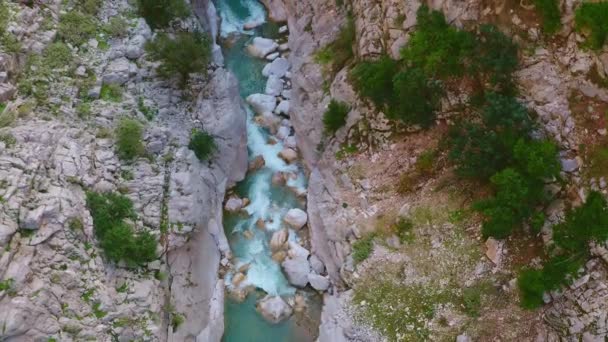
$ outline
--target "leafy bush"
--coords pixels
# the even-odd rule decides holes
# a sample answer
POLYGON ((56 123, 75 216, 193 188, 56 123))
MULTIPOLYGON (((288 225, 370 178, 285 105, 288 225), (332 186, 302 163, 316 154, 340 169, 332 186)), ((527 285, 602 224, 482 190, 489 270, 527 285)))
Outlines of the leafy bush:
POLYGON ((334 133, 340 128, 345 125, 347 116, 351 108, 346 104, 332 99, 329 104, 328 107, 323 116, 323 122, 326 132, 330 133, 334 133))
POLYGON ((448 157, 456 163, 459 175, 472 178, 487 179, 497 172, 513 164, 513 149, 520 137, 526 137, 533 128, 533 123, 528 114, 527 109, 514 98, 497 94, 487 94, 486 103, 480 114, 480 122, 471 122, 461 123, 451 132, 450 143, 451 149, 448 157))
POLYGON ((58 30, 58 34, 65 42, 73 44, 75 46, 79 46, 85 43, 96 35, 97 29, 96 21, 93 16, 76 11, 71 11, 61 16, 58 30))
POLYGON ((217 146, 214 140, 213 136, 206 132, 201 130, 196 129, 192 132, 189 143, 188 148, 194 152, 197 157, 200 161, 205 161, 209 159, 215 152, 217 150, 217 146))
POLYGON ((107 101, 114 102, 120 102, 122 99, 122 95, 123 91, 120 85, 116 84, 103 84, 100 93, 100 98, 107 101))
POLYGON ((359 263, 363 261, 369 257, 373 250, 373 246, 374 234, 369 234, 363 237, 352 244, 352 256, 355 263, 359 263))
POLYGON ((543 31, 547 34, 552 34, 556 32, 560 29, 561 25, 561 13, 559 7, 559 0, 534 0, 534 4, 536 8, 540 13, 543 23, 543 31))
POLYGON ((518 46, 507 36, 496 27, 492 25, 485 24, 480 26, 474 56, 473 66, 472 70, 477 73, 481 73, 481 76, 489 81, 493 91, 510 94, 514 93, 514 86, 512 80, 512 74, 517 68, 519 63, 518 52, 518 46))
POLYGON ((533 179, 549 179, 558 175, 561 170, 561 166, 558 160, 558 149, 554 142, 546 140, 529 140, 520 138, 513 148, 513 155, 519 169, 529 177, 533 179))
POLYGON ((97 15, 98 12, 101 7, 102 4, 102 0, 81 0, 78 5, 82 12, 93 16, 97 15))
POLYGON ((356 30, 355 23, 352 17, 348 16, 345 24, 341 29, 336 40, 317 52, 315 59, 319 64, 331 64, 331 68, 332 72, 336 73, 344 67, 348 61, 354 57, 353 46, 356 36, 356 30))
POLYGON ((126 160, 131 160, 144 154, 144 148, 142 141, 143 128, 139 122, 133 119, 127 118, 120 119, 120 121, 115 131, 117 147, 116 147, 119 158, 126 160))
POLYGON ((51 44, 45 49, 44 54, 44 62, 45 66, 51 68, 51 69, 64 67, 66 66, 70 66, 73 58, 72 51, 65 43, 61 42, 56 42, 51 44))
POLYGON ((105 32, 109 35, 113 37, 125 37, 128 31, 129 24, 124 18, 120 17, 112 17, 107 24, 103 28, 105 32))
POLYGON ((165 78, 171 78, 177 75, 179 79, 179 83, 181 87, 185 87, 191 73, 199 73, 205 71, 210 60, 211 54, 210 40, 208 36, 198 32, 179 32, 172 38, 165 34, 159 34, 154 41, 148 42, 146 47, 152 59, 162 62, 158 69, 158 73, 165 78))
POLYGON ((542 274, 542 271, 533 269, 525 269, 520 274, 517 282, 520 293, 521 306, 528 309, 533 309, 543 305, 543 295, 545 291, 545 286, 542 274))
POLYGON ((435 113, 440 107, 440 102, 443 92, 440 83, 425 76, 421 69, 413 68, 398 73, 393 80, 395 94, 394 103, 386 115, 391 119, 398 119, 407 124, 418 124, 424 127, 430 126, 434 121, 435 117, 435 113))
POLYGON ((440 77, 461 76, 469 67, 476 42, 474 35, 468 32, 459 30, 447 23, 443 14, 438 11, 430 11, 427 5, 423 5, 418 9, 416 30, 412 35, 408 44, 401 52, 402 58, 410 65, 421 69, 428 77, 440 77))
POLYGON ((383 56, 377 61, 365 61, 357 64, 350 73, 351 78, 354 86, 361 96, 368 98, 379 108, 382 109, 393 101, 394 94, 393 85, 393 78, 399 69, 397 62, 387 56, 383 56))
POLYGON ((415 164, 415 168, 418 173, 423 174, 429 174, 433 172, 435 165, 437 154, 435 150, 430 149, 425 151, 420 154, 416 160, 415 164))
POLYGON ((583 205, 567 213, 564 221, 553 228, 553 240, 558 248, 557 253, 547 261, 541 270, 525 270, 520 273, 518 281, 521 299, 521 305, 525 308, 533 309, 543 304, 542 296, 545 291, 552 291, 571 282, 590 255, 588 245, 590 241, 602 242, 608 239, 608 203, 601 193, 594 191, 589 194, 583 205))
POLYGON ((608 36, 608 2, 604 1, 599 2, 583 2, 577 9, 575 13, 575 24, 577 31, 582 32, 588 35, 586 43, 589 47, 596 50, 600 50, 603 46, 608 36))
POLYGON ((90 211, 92 217, 96 235, 105 254, 109 259, 115 262, 122 261, 126 262, 130 266, 139 265, 156 259, 156 239, 149 233, 144 231, 136 234, 133 229, 125 220, 130 219, 132 220, 136 218, 133 208, 133 204, 129 198, 115 193, 105 193, 87 192, 87 205, 90 211))
POLYGON ((151 28, 155 29, 167 27, 174 19, 183 18, 187 17, 189 15, 189 11, 184 1, 180 0, 138 0, 137 2, 139 13, 146 21, 151 28))
POLYGON ((414 226, 411 220, 404 218, 399 218, 393 227, 401 243, 409 242, 414 239, 414 234, 413 230, 414 226))

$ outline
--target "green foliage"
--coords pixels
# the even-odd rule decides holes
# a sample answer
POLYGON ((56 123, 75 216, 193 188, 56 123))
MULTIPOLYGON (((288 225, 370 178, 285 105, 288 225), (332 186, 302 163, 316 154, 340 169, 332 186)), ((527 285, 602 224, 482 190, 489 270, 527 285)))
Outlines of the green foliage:
POLYGON ((438 11, 430 11, 427 5, 422 5, 417 12, 417 23, 416 30, 412 35, 408 44, 400 53, 408 65, 421 69, 427 77, 441 77, 461 76, 469 67, 476 42, 473 34, 457 29, 446 22, 443 14, 438 11))
POLYGON ((184 18, 189 15, 189 10, 184 1, 180 0, 137 0, 138 9, 140 14, 152 29, 165 28, 175 19, 184 18))
POLYGON ((472 70, 479 74, 483 81, 484 79, 488 81, 492 87, 492 91, 508 94, 512 94, 514 90, 512 75, 517 68, 519 63, 518 52, 518 47, 512 40, 493 25, 484 24, 480 26, 475 50, 472 70))
POLYGON ((107 101, 114 102, 120 102, 122 99, 122 95, 123 91, 120 85, 116 84, 103 84, 101 88, 100 95, 100 99, 107 101))
POLYGON ((116 37, 119 38, 124 37, 127 35, 129 23, 122 17, 112 17, 109 21, 103 28, 106 33, 112 37, 116 37))
POLYGON ((435 112, 440 108, 440 102, 443 92, 440 82, 427 78, 422 70, 417 68, 411 68, 398 73, 393 80, 395 94, 391 108, 387 113, 387 117, 391 119, 398 119, 407 124, 417 124, 426 127, 430 126, 434 121, 435 117, 435 112))
POLYGON ((373 241, 376 235, 372 234, 368 234, 352 244, 352 255, 354 263, 359 263, 363 261, 369 257, 373 250, 373 241))
POLYGON ((130 160, 143 155, 145 150, 142 141, 143 128, 139 122, 133 119, 127 118, 122 118, 115 129, 116 141, 116 147, 119 158, 126 160, 130 160))
POLYGON ((217 151, 217 146, 214 139, 210 134, 206 132, 201 130, 196 129, 192 132, 189 143, 188 148, 194 152, 197 157, 200 161, 206 161, 210 159, 213 154, 217 151))
POLYGON ((510 235, 514 227, 531 216, 536 205, 542 201, 542 183, 538 183, 531 181, 514 169, 507 168, 491 177, 491 182, 495 186, 496 190, 495 196, 476 203, 475 207, 485 215, 486 219, 482 226, 482 234, 486 237, 491 236, 500 239, 504 238, 510 235))
POLYGON ((6 28, 8 24, 10 17, 10 12, 8 7, 8 3, 4 1, 0 3, 0 35, 4 35, 6 32, 6 28))
POLYGON ((126 221, 128 219, 132 220, 136 218, 132 203, 130 199, 117 193, 103 193, 87 192, 87 205, 93 218, 93 222, 96 236, 107 258, 114 262, 123 261, 130 266, 140 265, 151 261, 156 258, 156 240, 150 233, 146 231, 136 234, 133 229, 126 221))
POLYGON ((93 16, 76 11, 70 11, 60 17, 58 32, 58 34, 65 42, 70 43, 75 46, 79 46, 85 43, 90 39, 95 37, 97 30, 97 24, 95 19, 93 16))
POLYGON ((91 107, 90 103, 86 102, 80 102, 76 107, 76 112, 78 116, 82 119, 86 119, 90 117, 92 112, 91 111, 91 107))
POLYGON ((160 34, 152 41, 147 43, 146 48, 153 60, 160 61, 161 65, 158 68, 158 72, 162 77, 171 78, 178 75, 179 84, 182 88, 186 85, 191 73, 201 73, 205 71, 210 60, 211 54, 210 40, 208 36, 198 32, 179 32, 172 38, 165 34, 160 34))
POLYGON ((421 153, 417 158, 415 164, 415 168, 418 173, 423 174, 428 174, 432 173, 435 168, 435 165, 437 154, 435 150, 430 149, 421 153))
POLYGON ((4 143, 7 148, 9 148, 15 145, 17 141, 16 139, 12 134, 8 133, 0 133, 0 141, 4 143))
POLYGON ((73 58, 72 51, 65 43, 61 42, 56 42, 49 45, 45 50, 43 55, 44 57, 44 62, 45 66, 52 69, 65 67, 71 65, 73 58))
POLYGON ((543 31, 547 34, 551 35, 555 33, 560 29, 561 25, 561 13, 559 7, 559 0, 534 0, 534 4, 537 10, 540 14, 542 18, 543 23, 543 31))
POLYGON ((588 196, 584 205, 575 209, 567 214, 564 222, 554 227, 553 239, 557 246, 566 251, 572 254, 578 255, 587 250, 587 245, 589 241, 603 242, 608 238, 608 206, 606 200, 600 192, 592 191, 588 196))
POLYGON ((321 64, 331 64, 331 72, 336 73, 344 67, 347 63, 350 60, 354 57, 353 46, 356 36, 356 30, 355 23, 352 17, 348 15, 346 22, 340 31, 336 39, 332 42, 317 52, 314 59, 321 64))
POLYGON ((576 30, 587 35, 586 45, 595 50, 601 50, 608 36, 608 1, 601 1, 599 2, 583 2, 577 9, 575 13, 575 22, 576 30))
POLYGON ((543 278, 542 271, 531 269, 525 269, 520 274, 517 282, 520 293, 521 306, 527 309, 533 309, 543 305, 543 294, 545 291, 545 286, 543 278))
POLYGON ((399 218, 397 222, 395 223, 394 228, 395 232, 399 239, 401 243, 410 242, 414 240, 414 234, 413 230, 414 226, 411 220, 404 218, 399 218))
POLYGON ((102 0, 81 0, 78 4, 78 8, 84 13, 93 16, 97 15, 99 10, 100 9, 102 4, 102 0))
POLYGON ((512 164, 514 160, 513 151, 515 145, 520 138, 527 136, 533 127, 533 123, 528 114, 527 109, 514 98, 497 94, 487 94, 486 99, 486 105, 482 108, 480 122, 462 122, 451 132, 450 143, 451 149, 448 157, 457 164, 457 171, 459 175, 472 178, 487 179, 494 174, 512 164))
POLYGON ((378 61, 364 61, 357 64, 352 70, 350 74, 354 86, 360 95, 370 99, 377 107, 382 109, 393 101, 393 78, 399 69, 398 63, 387 56, 382 56, 378 61))
POLYGON ((329 103, 328 107, 323 116, 323 121, 324 127, 326 132, 333 134, 340 128, 346 124, 346 119, 349 112, 350 108, 346 103, 340 102, 333 99, 329 103))
POLYGON ((561 166, 558 160, 558 148, 552 141, 546 140, 531 140, 527 141, 521 137, 513 148, 513 153, 515 161, 521 170, 529 177, 535 179, 549 179, 558 175, 561 170, 561 166))
POLYGON ((521 305, 525 308, 532 309, 543 305, 542 295, 546 291, 558 290, 560 286, 570 283, 590 255, 588 247, 590 241, 601 242, 608 240, 608 203, 601 193, 594 191, 589 194, 583 205, 567 213, 564 221, 553 228, 553 237, 558 253, 549 259, 541 270, 525 270, 520 273, 518 281, 521 299, 521 305))
POLYGON ((179 327, 179 326, 185 322, 185 320, 184 316, 178 313, 173 313, 172 315, 171 324, 173 328, 173 331, 176 331, 179 327))

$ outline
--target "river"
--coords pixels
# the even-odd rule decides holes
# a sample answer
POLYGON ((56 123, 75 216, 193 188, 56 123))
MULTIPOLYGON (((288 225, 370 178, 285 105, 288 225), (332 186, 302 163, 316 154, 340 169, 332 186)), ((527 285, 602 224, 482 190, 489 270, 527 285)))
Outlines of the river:
MULTIPOLYGON (((224 213, 224 228, 234 255, 233 263, 236 270, 245 264, 248 269, 246 278, 238 287, 254 289, 242 301, 230 295, 226 295, 224 342, 303 342, 314 341, 317 333, 321 302, 319 295, 311 291, 297 291, 306 300, 307 309, 302 312, 296 312, 289 319, 277 324, 268 323, 256 309, 256 301, 267 294, 280 296, 292 302, 297 290, 289 284, 278 263, 272 259, 269 242, 273 232, 285 228, 282 218, 290 208, 305 209, 305 200, 296 196, 294 189, 305 190, 306 178, 301 166, 284 162, 278 155, 283 147, 279 139, 273 138, 268 131, 255 123, 251 109, 247 108, 248 118, 247 125, 248 147, 250 160, 260 155, 264 157, 265 167, 248 173, 246 178, 236 186, 235 191, 240 197, 247 197, 251 201, 245 209, 249 215, 224 213), (287 172, 297 175, 297 178, 289 180, 286 185, 273 185, 271 176, 277 172, 287 172), (265 222, 265 228, 261 229, 255 224, 261 220, 265 222), (275 139, 277 143, 268 142, 275 139)), ((245 47, 254 35, 276 38, 269 35, 276 31, 274 24, 267 23, 257 28, 255 32, 247 32, 242 29, 244 23, 265 21, 266 9, 256 0, 216 0, 216 6, 222 21, 221 28, 223 51, 227 68, 233 72, 239 81, 242 98, 255 93, 264 93, 266 79, 262 74, 262 69, 267 61, 251 57, 245 52, 245 47)), ((229 271, 225 278, 229 293, 235 291, 231 281, 233 274, 229 271)), ((290 229, 289 241, 297 242, 301 237, 290 229)))

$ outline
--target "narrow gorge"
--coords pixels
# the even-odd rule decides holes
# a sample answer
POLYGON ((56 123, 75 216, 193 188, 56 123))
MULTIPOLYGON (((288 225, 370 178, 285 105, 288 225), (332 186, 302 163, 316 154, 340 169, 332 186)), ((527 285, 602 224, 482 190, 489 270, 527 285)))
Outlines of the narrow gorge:
POLYGON ((608 340, 608 0, 0 0, 0 341, 340 342, 411 341, 572 341, 599 342, 608 340))

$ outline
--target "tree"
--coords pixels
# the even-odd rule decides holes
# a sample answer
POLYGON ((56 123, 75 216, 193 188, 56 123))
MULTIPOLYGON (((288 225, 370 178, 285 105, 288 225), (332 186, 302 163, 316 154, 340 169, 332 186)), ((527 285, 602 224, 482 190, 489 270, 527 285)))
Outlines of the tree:
POLYGON ((364 61, 357 64, 352 70, 350 74, 354 86, 361 96, 368 98, 380 109, 384 109, 386 105, 390 104, 393 100, 394 93, 393 86, 393 78, 398 71, 398 65, 396 61, 387 56, 382 56, 378 61, 364 61))
POLYGON ((347 116, 351 108, 345 103, 337 101, 333 98, 329 103, 328 107, 323 116, 323 121, 324 127, 326 132, 331 134, 335 133, 338 129, 345 125, 347 116))
POLYGON ((137 0, 138 8, 140 14, 146 21, 151 28, 155 29, 167 27, 175 18, 184 18, 188 16, 189 12, 188 8, 183 0, 137 0))
POLYGON ((177 75, 180 87, 184 88, 188 81, 191 73, 200 73, 205 71, 211 58, 211 42, 209 37, 199 32, 178 32, 173 38, 166 34, 159 34, 155 40, 147 43, 146 48, 153 60, 162 62, 157 71, 162 77, 170 79, 177 75))
POLYGON ((440 107, 440 102, 443 92, 441 85, 438 81, 427 78, 422 70, 418 68, 411 68, 397 74, 393 80, 394 92, 394 96, 392 108, 388 111, 387 116, 392 119, 398 119, 408 124, 418 124, 424 127, 430 126, 434 121, 436 112, 440 107))
POLYGON ((200 161, 205 161, 209 159, 215 152, 217 150, 217 146, 214 140, 213 136, 206 132, 201 130, 196 129, 192 132, 188 148, 192 150, 200 161))
POLYGON ((593 49, 597 50, 601 50, 608 36, 608 2, 602 1, 600 2, 583 2, 577 9, 575 13, 575 23, 577 31, 586 33, 587 37, 586 44, 593 49))

